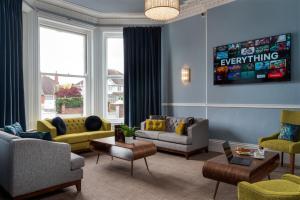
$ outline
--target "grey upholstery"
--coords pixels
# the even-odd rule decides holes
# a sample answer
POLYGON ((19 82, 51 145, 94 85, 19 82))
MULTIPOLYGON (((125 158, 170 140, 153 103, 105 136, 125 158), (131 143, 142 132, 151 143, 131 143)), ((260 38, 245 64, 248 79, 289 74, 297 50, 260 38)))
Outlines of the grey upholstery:
POLYGON ((158 137, 158 138, 160 141, 164 141, 174 143, 187 145, 191 145, 192 143, 192 138, 184 135, 178 135, 175 133, 161 132, 158 137))
MULTIPOLYGON (((70 145, 63 143, 58 143, 35 139, 23 139, 0 131, 0 185, 13 197, 15 197, 44 189, 54 186, 74 181, 81 180, 83 176, 83 171, 80 167, 72 170, 70 145)), ((75 161, 79 163, 84 162, 83 158, 75 158, 82 161, 75 161)))
POLYGON ((149 131, 143 130, 139 130, 137 131, 136 131, 135 135, 139 137, 145 138, 154 139, 158 140, 160 132, 158 131, 149 131))
MULTIPOLYGON (((145 122, 141 122, 141 130, 136 132, 136 137, 138 140, 151 141, 156 144, 157 147, 161 147, 167 149, 174 150, 182 152, 190 152, 194 151, 198 149, 207 148, 208 146, 208 119, 195 119, 194 124, 187 128, 187 135, 180 136, 173 132, 167 132, 149 131, 145 131, 145 122)), ((182 118, 167 117, 167 121, 168 120, 172 122, 170 127, 165 129, 174 131, 175 125, 178 121, 184 119, 182 118)), ((170 122, 166 122, 167 124, 170 122)))
POLYGON ((84 161, 83 157, 80 156, 76 154, 72 153, 71 154, 71 170, 74 170, 79 169, 83 167, 84 167, 84 161))

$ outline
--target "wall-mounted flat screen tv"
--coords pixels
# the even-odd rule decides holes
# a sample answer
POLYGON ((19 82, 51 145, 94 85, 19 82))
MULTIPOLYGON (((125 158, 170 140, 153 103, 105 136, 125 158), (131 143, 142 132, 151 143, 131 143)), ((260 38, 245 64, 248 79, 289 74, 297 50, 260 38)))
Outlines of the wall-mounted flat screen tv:
POLYGON ((291 78, 290 70, 291 66, 291 34, 290 33, 268 37, 225 45, 214 48, 214 85, 228 84, 253 83, 283 81, 289 81, 291 78))

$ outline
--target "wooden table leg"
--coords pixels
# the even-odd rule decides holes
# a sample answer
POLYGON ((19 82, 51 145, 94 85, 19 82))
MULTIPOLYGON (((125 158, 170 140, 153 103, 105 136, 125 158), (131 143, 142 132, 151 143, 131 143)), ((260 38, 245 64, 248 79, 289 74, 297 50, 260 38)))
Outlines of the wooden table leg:
POLYGON ((271 180, 270 173, 268 176, 268 180, 271 180))
POLYGON ((98 164, 99 159, 100 155, 100 153, 98 153, 96 164, 98 164))
POLYGON ((133 176, 133 160, 131 160, 131 176, 133 176))
POLYGON ((281 167, 283 167, 283 164, 284 160, 283 162, 284 158, 284 152, 281 152, 281 167))
POLYGON ((147 161, 146 156, 144 159, 148 172, 150 173, 150 172, 147 161))
POLYGON ((216 185, 213 198, 214 200, 216 197, 219 186, 220 182, 218 181, 216 184, 216 185))
POLYGON ((295 154, 290 154, 290 166, 291 174, 294 174, 295 166, 295 154))
POLYGON ((111 156, 111 160, 113 160, 113 156, 111 156))

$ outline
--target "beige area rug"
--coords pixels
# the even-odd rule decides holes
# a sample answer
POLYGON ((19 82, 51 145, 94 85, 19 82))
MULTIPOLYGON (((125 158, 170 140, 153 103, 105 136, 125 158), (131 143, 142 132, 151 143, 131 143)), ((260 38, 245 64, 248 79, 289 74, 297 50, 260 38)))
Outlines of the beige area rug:
MULTIPOLYGON (((82 184, 82 190, 80 194, 76 192, 75 186, 36 198, 44 200, 208 200, 212 198, 216 182, 212 180, 207 179, 202 176, 202 162, 219 154, 211 152, 196 155, 187 160, 180 156, 163 153, 159 153, 148 158, 148 162, 151 174, 148 173, 143 159, 134 162, 134 176, 130 177, 130 162, 117 159, 111 160, 111 158, 105 155, 101 157, 97 166, 96 163, 96 154, 92 153, 80 154, 85 157, 84 178, 82 184)), ((236 187, 221 182, 216 200, 233 200, 237 199, 237 194, 236 187)), ((271 176, 271 178, 279 178, 288 168, 278 168, 271 176)), ((2 192, 0 192, 0 199, 7 199, 2 192)))

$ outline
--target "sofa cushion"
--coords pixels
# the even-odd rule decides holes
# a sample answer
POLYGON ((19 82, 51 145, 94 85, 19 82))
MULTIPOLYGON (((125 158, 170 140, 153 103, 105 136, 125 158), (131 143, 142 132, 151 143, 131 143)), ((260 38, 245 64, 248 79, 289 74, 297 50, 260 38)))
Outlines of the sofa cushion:
POLYGON ((160 132, 156 131, 139 130, 135 132, 135 134, 138 138, 139 137, 145 138, 158 140, 158 139, 160 132))
POLYGON ((58 117, 56 117, 52 120, 52 124, 55 128, 56 126, 57 134, 57 135, 61 135, 65 134, 67 129, 66 126, 66 125, 62 118, 58 117))
POLYGON ((166 126, 165 124, 166 124, 165 120, 155 120, 147 119, 146 122, 146 130, 149 131, 165 131, 166 127, 165 129, 166 126))
POLYGON ((84 142, 89 141, 89 135, 86 133, 73 133, 75 134, 71 134, 63 135, 53 138, 54 141, 59 142, 69 143, 70 144, 84 142))
POLYGON ((84 158, 76 154, 72 153, 71 154, 71 170, 74 170, 79 169, 83 167, 84 167, 84 158))
POLYGON ((16 123, 9 125, 5 126, 4 129, 5 132, 15 135, 17 135, 22 132, 23 132, 23 129, 19 122, 16 122, 16 123))
POLYGON ((272 140, 268 140, 261 143, 260 146, 261 146, 265 148, 267 148, 278 151, 288 153, 290 152, 290 148, 289 148, 293 143, 293 142, 285 140, 281 140, 276 139, 272 140))
POLYGON ((89 140, 98 139, 106 137, 109 137, 114 136, 114 132, 112 131, 94 131, 92 132, 86 132, 86 133, 88 136, 89 140))
POLYGON ((30 131, 32 132, 23 132, 19 133, 19 136, 22 138, 28 138, 39 139, 43 140, 52 141, 52 138, 50 133, 48 132, 34 131, 30 131))
POLYGON ((183 121, 179 122, 179 123, 176 128, 176 134, 179 135, 184 135, 186 131, 186 123, 183 121))
POLYGON ((100 130, 100 129, 102 125, 102 120, 97 116, 90 116, 86 118, 85 122, 85 126, 88 131, 95 131, 100 130))
POLYGON ((294 141, 296 142, 298 138, 299 130, 300 132, 300 126, 298 125, 296 125, 284 123, 281 126, 280 133, 278 137, 278 139, 286 140, 290 141, 294 141))
POLYGON ((162 132, 158 135, 158 140, 163 141, 169 142, 172 143, 182 144, 186 145, 190 145, 192 144, 192 140, 188 136, 182 135, 177 135, 176 133, 162 132))

